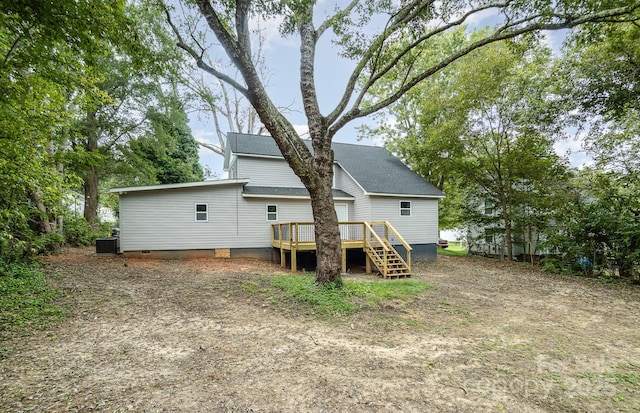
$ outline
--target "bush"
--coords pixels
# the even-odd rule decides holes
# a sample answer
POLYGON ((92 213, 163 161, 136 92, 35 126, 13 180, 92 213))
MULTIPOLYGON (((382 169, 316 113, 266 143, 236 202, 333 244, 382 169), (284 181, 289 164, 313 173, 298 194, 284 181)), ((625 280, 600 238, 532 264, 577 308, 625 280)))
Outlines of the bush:
POLYGON ((63 234, 55 233, 48 233, 50 234, 39 235, 33 242, 33 248, 36 255, 48 254, 54 252, 60 247, 64 240, 63 234))
POLYGON ((559 273, 563 272, 565 268, 564 263, 561 259, 546 257, 541 260, 541 267, 543 271, 551 273, 559 273))
POLYGON ((64 225, 65 243, 74 246, 89 246, 92 242, 91 235, 92 231, 91 226, 83 217, 76 216, 64 217, 64 225))
POLYGON ((53 304, 54 299, 59 295, 59 291, 48 286, 43 273, 39 271, 37 263, 24 263, 10 262, 0 259, 0 330, 9 330, 39 327, 44 325, 63 316, 63 311, 53 304))
POLYGON ((96 239, 105 236, 109 236, 111 225, 110 223, 102 223, 97 230, 93 230, 91 224, 88 223, 84 217, 78 216, 71 216, 69 217, 65 217, 64 224, 65 241, 67 245, 76 246, 86 246, 93 245, 96 239))

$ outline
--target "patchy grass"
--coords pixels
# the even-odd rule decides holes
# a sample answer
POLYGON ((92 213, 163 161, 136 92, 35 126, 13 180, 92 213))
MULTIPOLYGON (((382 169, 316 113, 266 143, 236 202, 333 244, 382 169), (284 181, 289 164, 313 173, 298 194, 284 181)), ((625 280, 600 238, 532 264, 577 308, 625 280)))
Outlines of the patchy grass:
POLYGON ((447 248, 437 247, 437 253, 442 255, 453 256, 467 256, 466 246, 462 245, 462 247, 459 243, 451 242, 447 248))
POLYGON ((64 317, 64 312, 53 304, 54 299, 59 296, 60 291, 49 287, 43 273, 39 271, 37 264, 30 264, 8 263, 0 261, 0 330, 10 330, 32 328, 37 328, 64 317))
POLYGON ((271 280, 271 285, 284 292, 284 296, 295 302, 306 306, 314 312, 321 315, 353 314, 363 307, 374 308, 388 300, 407 300, 425 291, 431 286, 427 283, 422 281, 407 280, 381 281, 359 281, 351 280, 319 286, 315 284, 314 276, 280 275, 271 280))

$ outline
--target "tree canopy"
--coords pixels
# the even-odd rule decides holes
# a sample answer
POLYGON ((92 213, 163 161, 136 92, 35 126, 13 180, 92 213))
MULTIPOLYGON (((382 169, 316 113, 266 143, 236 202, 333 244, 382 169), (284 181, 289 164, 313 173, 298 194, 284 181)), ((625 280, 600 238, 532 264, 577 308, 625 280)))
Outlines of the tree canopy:
POLYGON ((331 195, 332 171, 331 141, 337 131, 353 120, 370 115, 391 105, 413 88, 460 58, 485 45, 539 30, 569 28, 589 22, 626 21, 640 8, 638 3, 596 2, 483 2, 451 1, 444 2, 420 1, 406 3, 353 1, 335 8, 331 15, 317 16, 314 1, 253 2, 246 0, 213 4, 206 0, 195 0, 195 7, 184 6, 188 17, 181 22, 177 22, 179 16, 166 4, 165 11, 176 37, 178 46, 191 56, 201 69, 230 85, 246 97, 277 144, 288 164, 299 177, 310 193, 315 225, 318 263, 317 279, 320 284, 337 280, 340 273, 340 236, 331 195), (252 59, 252 42, 251 21, 256 15, 266 19, 279 19, 281 35, 296 35, 300 42, 298 65, 300 72, 299 90, 312 144, 312 151, 306 147, 287 118, 274 103, 252 59), (317 92, 316 77, 316 51, 319 40, 330 32, 338 54, 353 60, 353 68, 338 103, 327 111, 322 111, 317 92), (499 22, 482 36, 464 44, 424 67, 412 64, 419 55, 430 51, 429 42, 486 11, 494 11, 499 22), (217 47, 211 40, 215 38, 228 60, 241 74, 241 80, 224 71, 224 66, 211 66, 202 57, 206 49, 217 47), (367 99, 369 93, 384 82, 389 87, 374 99, 367 99), (198 22, 206 23, 207 35, 199 35, 198 22), (405 39, 403 45, 398 48, 397 38, 405 39))

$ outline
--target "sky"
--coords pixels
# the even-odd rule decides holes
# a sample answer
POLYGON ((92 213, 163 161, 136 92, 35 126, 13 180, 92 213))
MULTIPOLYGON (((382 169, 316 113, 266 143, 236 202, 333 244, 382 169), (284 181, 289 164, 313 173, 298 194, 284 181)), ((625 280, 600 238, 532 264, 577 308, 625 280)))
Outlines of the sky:
MULTIPOLYGON (((302 108, 299 87, 299 43, 296 36, 284 38, 279 34, 276 22, 267 22, 263 33, 265 37, 264 48, 269 78, 267 89, 276 105, 290 108, 287 116, 302 137, 307 130, 306 121, 302 108)), ((316 82, 319 102, 323 113, 328 113, 338 102, 347 80, 354 66, 354 62, 340 57, 327 37, 319 43, 316 55, 316 82)), ((350 122, 335 135, 334 142, 357 143, 368 145, 382 145, 382 141, 373 137, 367 137, 359 141, 357 127, 364 123, 373 124, 373 120, 368 117, 350 122)), ((211 118, 193 113, 189 114, 191 131, 197 140, 214 143, 217 141, 211 118)), ((569 150, 571 164, 576 166, 588 160, 584 154, 580 152, 580 140, 566 140, 556 143, 556 151, 561 155, 566 155, 569 150)), ((201 164, 208 167, 218 178, 225 178, 226 174, 223 170, 223 158, 207 149, 200 147, 199 155, 201 164)), ((567 31, 545 33, 545 39, 554 52, 558 53, 567 31)), ((495 23, 495 16, 489 12, 485 12, 469 21, 469 26, 482 27, 495 23)))

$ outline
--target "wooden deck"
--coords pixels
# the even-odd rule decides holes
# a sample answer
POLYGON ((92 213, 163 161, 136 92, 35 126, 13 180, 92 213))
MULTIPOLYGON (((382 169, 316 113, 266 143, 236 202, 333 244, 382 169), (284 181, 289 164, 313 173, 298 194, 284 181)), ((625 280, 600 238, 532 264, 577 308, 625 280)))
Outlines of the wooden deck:
MULTIPOLYGON (((366 265, 366 272, 371 273, 371 261, 377 267, 385 278, 395 278, 409 276, 411 264, 411 248, 389 222, 340 222, 339 226, 342 240, 342 271, 347 272, 346 250, 351 249, 361 249, 367 254, 366 265), (406 262, 398 253, 392 245, 392 241, 404 247, 407 255, 406 262)), ((290 252, 291 260, 291 267, 292 271, 297 271, 297 251, 316 251, 314 224, 309 222, 291 222, 287 223, 272 224, 271 238, 272 246, 280 249, 281 261, 281 266, 286 266, 286 254, 290 252)))

